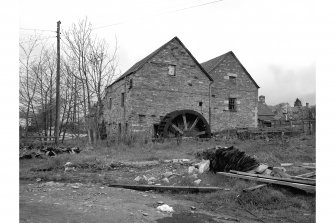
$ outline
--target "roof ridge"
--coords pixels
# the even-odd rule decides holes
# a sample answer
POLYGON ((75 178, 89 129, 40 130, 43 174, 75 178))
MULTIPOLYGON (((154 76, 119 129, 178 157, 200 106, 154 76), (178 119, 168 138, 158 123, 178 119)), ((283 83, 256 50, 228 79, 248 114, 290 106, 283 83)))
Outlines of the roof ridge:
POLYGON ((204 65, 204 64, 209 62, 212 61, 218 60, 215 64, 215 65, 208 69, 207 72, 209 73, 216 68, 219 64, 225 57, 228 54, 233 52, 231 51, 229 51, 225 53, 209 60, 202 63, 201 64, 203 67, 204 65))
POLYGON ((107 88, 126 77, 132 73, 136 72, 137 71, 143 67, 145 63, 155 56, 156 54, 168 44, 174 40, 178 41, 179 43, 187 52, 196 63, 199 67, 212 82, 213 80, 206 70, 202 67, 198 61, 196 60, 192 54, 187 48, 181 41, 181 40, 176 36, 171 39, 148 55, 137 62, 132 66, 111 84, 107 86, 107 88))

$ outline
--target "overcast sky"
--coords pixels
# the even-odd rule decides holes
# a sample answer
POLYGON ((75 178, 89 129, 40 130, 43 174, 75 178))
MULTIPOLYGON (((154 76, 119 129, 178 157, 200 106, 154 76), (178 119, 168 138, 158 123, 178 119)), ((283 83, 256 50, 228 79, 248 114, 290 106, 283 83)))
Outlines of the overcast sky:
MULTIPOLYGON (((98 36, 106 39, 112 47, 117 36, 119 52, 119 67, 122 73, 135 63, 177 35, 197 60, 201 63, 232 50, 259 85, 259 95, 265 95, 267 104, 273 105, 283 102, 288 102, 292 105, 297 96, 304 103, 315 104, 316 85, 315 70, 316 41, 315 30, 316 22, 314 17, 315 13, 315 6, 313 1, 307 0, 204 0, 143 0, 139 1, 131 0, 83 0, 79 1, 69 0, 48 1, 44 0, 20 0, 20 39, 35 32, 30 30, 25 30, 21 28, 51 30, 56 30, 56 21, 61 20, 61 28, 66 30, 72 24, 87 16, 94 28, 106 26, 108 27, 93 30, 98 36)), ((52 32, 38 32, 44 39, 56 34, 52 32)), ((51 38, 47 40, 54 43, 56 38, 51 38)))

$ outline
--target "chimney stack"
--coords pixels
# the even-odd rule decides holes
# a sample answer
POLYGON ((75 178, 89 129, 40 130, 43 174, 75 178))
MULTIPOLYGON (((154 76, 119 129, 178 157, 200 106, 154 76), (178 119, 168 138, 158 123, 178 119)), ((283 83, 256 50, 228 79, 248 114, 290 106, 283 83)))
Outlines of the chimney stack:
POLYGON ((259 95, 259 101, 261 104, 265 104, 265 96, 261 95, 260 97, 259 95))
POLYGON ((306 103, 306 108, 309 108, 309 103, 306 103))

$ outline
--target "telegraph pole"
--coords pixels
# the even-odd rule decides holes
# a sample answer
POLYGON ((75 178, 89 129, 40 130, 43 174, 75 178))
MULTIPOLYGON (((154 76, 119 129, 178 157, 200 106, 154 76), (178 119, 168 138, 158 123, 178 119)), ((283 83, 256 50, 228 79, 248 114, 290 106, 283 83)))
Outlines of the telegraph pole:
POLYGON ((59 133, 59 119, 60 113, 59 115, 60 109, 60 96, 59 92, 60 84, 60 26, 61 22, 59 20, 57 23, 57 67, 56 86, 56 111, 55 128, 55 132, 54 130, 55 136, 55 144, 58 145, 59 133))

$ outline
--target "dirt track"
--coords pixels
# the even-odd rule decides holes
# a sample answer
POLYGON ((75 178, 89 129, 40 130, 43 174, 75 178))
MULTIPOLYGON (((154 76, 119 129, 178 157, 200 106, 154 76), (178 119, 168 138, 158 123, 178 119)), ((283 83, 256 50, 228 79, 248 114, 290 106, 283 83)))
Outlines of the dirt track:
MULTIPOLYGON (((95 222, 182 222, 232 222, 234 221, 218 219, 215 215, 198 211, 191 213, 190 207, 197 205, 188 201, 174 200, 168 197, 158 194, 150 192, 141 192, 132 190, 113 188, 90 184, 48 183, 36 183, 30 184, 27 182, 21 182, 20 189, 20 222, 29 222, 40 223, 55 222, 95 222), (162 201, 167 204, 173 207, 175 211, 174 215, 161 212, 156 209, 158 201, 162 201)), ((244 221, 240 219, 240 222, 250 222, 250 220, 244 221)), ((222 219, 228 219, 231 216, 227 216, 222 219)))

